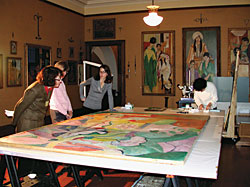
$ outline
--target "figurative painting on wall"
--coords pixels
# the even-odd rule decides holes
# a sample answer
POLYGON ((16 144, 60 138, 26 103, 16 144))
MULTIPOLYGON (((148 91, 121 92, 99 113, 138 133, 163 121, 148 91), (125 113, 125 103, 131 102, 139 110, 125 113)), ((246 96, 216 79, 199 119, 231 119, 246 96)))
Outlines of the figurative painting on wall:
POLYGON ((69 58, 74 58, 74 47, 69 47, 69 58))
POLYGON ((17 42, 15 41, 10 41, 10 53, 13 54, 17 54, 17 42))
POLYGON ((175 31, 166 31, 156 32, 142 32, 142 59, 144 59, 142 66, 142 95, 175 95, 175 45, 174 47, 175 39, 175 31))
POLYGON ((17 58, 9 57, 7 59, 7 85, 8 87, 21 86, 22 75, 21 62, 21 58, 17 58))
POLYGON ((85 155, 93 157, 103 157, 112 159, 129 160, 153 163, 159 163, 177 165, 183 165, 185 162, 209 117, 207 116, 193 116, 158 114, 132 113, 105 112, 86 115, 59 123, 45 126, 28 131, 19 133, 0 139, 0 143, 8 144, 18 147, 33 149, 51 152, 51 151, 73 154, 85 155))
POLYGON ((0 54, 0 88, 3 88, 3 56, 4 55, 0 54))
POLYGON ((77 84, 77 62, 75 61, 68 60, 69 70, 68 74, 67 75, 67 84, 72 85, 77 84))
POLYGON ((237 51, 240 51, 238 74, 239 77, 249 77, 250 53, 250 46, 249 42, 250 36, 250 28, 230 28, 228 31, 228 40, 229 38, 228 45, 229 43, 228 52, 228 76, 234 76, 236 61, 236 57, 237 51))
POLYGON ((220 27, 204 27, 199 28, 183 28, 183 76, 184 84, 191 86, 196 78, 200 78, 200 77, 212 82, 214 77, 220 75, 220 27))
POLYGON ((93 20, 93 38, 96 39, 114 39, 115 37, 115 18, 110 18, 112 19, 99 19, 93 20))
POLYGON ((62 56, 62 48, 57 48, 57 58, 61 58, 62 56))

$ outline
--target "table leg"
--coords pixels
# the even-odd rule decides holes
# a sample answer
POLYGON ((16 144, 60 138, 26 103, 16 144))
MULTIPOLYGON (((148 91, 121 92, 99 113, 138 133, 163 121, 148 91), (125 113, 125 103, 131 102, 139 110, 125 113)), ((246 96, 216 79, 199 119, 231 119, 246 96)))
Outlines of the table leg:
POLYGON ((3 185, 3 183, 5 175, 6 167, 7 169, 6 162, 4 156, 5 155, 0 155, 1 158, 0 163, 0 187, 4 186, 3 185))
POLYGON ((192 183, 191 178, 188 177, 184 177, 186 178, 187 185, 188 187, 192 187, 193 186, 192 183))
POLYGON ((84 187, 85 186, 84 183, 82 183, 79 172, 76 167, 78 166, 74 166, 72 165, 69 167, 71 167, 73 174, 75 182, 77 186, 78 187, 84 187))
POLYGON ((14 187, 21 187, 21 186, 17 173, 17 171, 13 157, 13 156, 4 155, 7 166, 8 171, 10 179, 11 185, 14 187))
POLYGON ((177 177, 173 175, 166 175, 166 180, 165 178, 164 186, 162 187, 168 187, 170 184, 171 181, 173 185, 173 187, 179 187, 179 183, 177 177))
POLYGON ((51 175, 57 187, 60 187, 60 182, 59 184, 58 178, 56 174, 54 166, 52 162, 47 162, 50 172, 51 175))

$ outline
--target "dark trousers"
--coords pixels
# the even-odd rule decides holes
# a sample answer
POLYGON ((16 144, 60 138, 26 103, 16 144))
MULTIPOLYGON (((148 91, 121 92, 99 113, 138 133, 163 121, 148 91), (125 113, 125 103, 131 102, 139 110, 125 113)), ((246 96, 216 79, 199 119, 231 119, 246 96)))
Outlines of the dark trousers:
POLYGON ((83 105, 82 115, 85 115, 98 112, 102 110, 100 109, 96 109, 98 110, 91 109, 84 106, 83 105))
POLYGON ((61 122, 62 121, 67 120, 67 119, 66 115, 63 114, 56 110, 54 110, 50 109, 50 114, 52 122, 53 123, 61 122))

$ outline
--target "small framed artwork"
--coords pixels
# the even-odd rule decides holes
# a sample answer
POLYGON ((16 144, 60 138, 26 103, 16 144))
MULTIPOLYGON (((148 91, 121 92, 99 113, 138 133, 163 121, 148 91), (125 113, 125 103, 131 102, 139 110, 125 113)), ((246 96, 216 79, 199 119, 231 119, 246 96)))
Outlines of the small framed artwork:
POLYGON ((190 86, 193 85, 194 80, 198 78, 203 78, 208 81, 213 82, 213 78, 220 75, 220 27, 199 27, 197 28, 183 28, 183 84, 190 86))
POLYGON ((67 82, 69 85, 73 85, 77 84, 78 80, 77 82, 77 74, 78 76, 77 69, 77 61, 74 61, 68 60, 69 70, 67 76, 67 82))
POLYGON ((3 88, 3 56, 4 55, 0 54, 0 88, 3 88))
POLYGON ((57 48, 57 58, 61 58, 62 56, 62 48, 57 48))
POLYGON ((74 58, 74 48, 73 47, 69 47, 69 58, 74 58))
POLYGON ((83 64, 78 64, 78 84, 80 84, 83 80, 83 64))
POLYGON ((17 54, 17 42, 15 41, 10 41, 10 54, 17 54))
POLYGON ((142 58, 144 61, 142 64, 142 94, 145 95, 168 95, 174 96, 175 94, 175 35, 175 31, 151 31, 147 32, 142 32, 142 58))
POLYGON ((21 58, 8 57, 7 60, 7 86, 10 87, 21 86, 22 76, 21 59, 21 58))
POLYGON ((110 18, 112 19, 99 19, 93 20, 93 38, 96 39, 114 39, 115 37, 115 18, 110 18))

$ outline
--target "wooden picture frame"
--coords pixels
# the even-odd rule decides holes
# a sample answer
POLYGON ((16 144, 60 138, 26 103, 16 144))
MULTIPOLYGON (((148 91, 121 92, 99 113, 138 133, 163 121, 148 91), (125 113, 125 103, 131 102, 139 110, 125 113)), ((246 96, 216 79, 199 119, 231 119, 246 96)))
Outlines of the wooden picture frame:
POLYGON ((115 22, 115 18, 111 18, 109 19, 97 19, 93 20, 93 39, 115 39, 115 30, 116 26, 115 22))
POLYGON ((220 27, 198 27, 196 28, 183 28, 182 33, 183 31, 183 84, 192 86, 194 80, 200 77, 212 82, 214 76, 220 76, 220 27), (207 57, 209 54, 209 58, 204 57, 204 53, 207 57))
POLYGON ((10 54, 17 54, 17 42, 15 41, 10 41, 10 54))
POLYGON ((67 74, 67 84, 69 85, 73 85, 77 84, 78 81, 77 80, 78 73, 77 72, 77 61, 68 60, 69 70, 67 74))
POLYGON ((142 95, 164 95, 175 96, 175 31, 169 30, 171 31, 154 31, 142 32, 142 57, 143 61, 142 66, 142 95))
POLYGON ((22 78, 22 63, 21 58, 7 57, 7 87, 10 87, 21 86, 22 78))
POLYGON ((0 88, 3 88, 3 56, 4 55, 0 54, 0 88))
POLYGON ((62 48, 57 48, 56 55, 57 53, 57 58, 62 58, 62 48))

